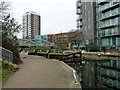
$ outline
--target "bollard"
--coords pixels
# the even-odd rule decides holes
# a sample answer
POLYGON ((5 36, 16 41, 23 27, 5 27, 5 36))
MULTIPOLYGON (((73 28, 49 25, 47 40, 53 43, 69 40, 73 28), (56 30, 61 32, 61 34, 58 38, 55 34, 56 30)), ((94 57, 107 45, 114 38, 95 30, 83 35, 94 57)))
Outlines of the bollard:
POLYGON ((80 60, 82 57, 82 52, 80 50, 79 54, 80 52, 80 60))
POLYGON ((48 60, 50 57, 50 53, 49 55, 50 52, 51 51, 47 50, 48 55, 47 56, 48 60))

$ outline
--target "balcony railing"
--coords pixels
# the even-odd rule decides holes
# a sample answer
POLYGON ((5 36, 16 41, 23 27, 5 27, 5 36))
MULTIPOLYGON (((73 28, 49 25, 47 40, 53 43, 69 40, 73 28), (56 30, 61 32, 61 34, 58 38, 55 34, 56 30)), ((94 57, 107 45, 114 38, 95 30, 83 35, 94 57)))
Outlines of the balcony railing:
POLYGON ((79 8, 83 5, 82 4, 81 2, 77 2, 77 8, 79 8))
POLYGON ((110 18, 115 17, 120 15, 119 11, 118 13, 112 14, 108 15, 110 16, 105 16, 98 20, 105 20, 110 18))
POLYGON ((76 13, 79 14, 81 14, 82 13, 80 9, 77 9, 76 13))
POLYGON ((102 34, 101 37, 108 37, 115 36, 119 36, 120 34, 120 33, 113 33, 115 34, 111 33, 106 34, 108 35, 104 34, 102 34))
POLYGON ((111 4, 107 7, 105 7, 105 6, 100 9, 99 12, 103 12, 110 9, 115 8, 117 5, 119 8, 119 3, 115 3, 117 4, 111 4))
POLYGON ((82 19, 82 15, 80 15, 77 17, 77 21, 83 20, 82 19))
POLYGON ((118 24, 120 23, 115 24, 115 23, 107 25, 104 24, 100 27, 98 27, 102 29, 105 28, 112 27, 120 25, 118 24))

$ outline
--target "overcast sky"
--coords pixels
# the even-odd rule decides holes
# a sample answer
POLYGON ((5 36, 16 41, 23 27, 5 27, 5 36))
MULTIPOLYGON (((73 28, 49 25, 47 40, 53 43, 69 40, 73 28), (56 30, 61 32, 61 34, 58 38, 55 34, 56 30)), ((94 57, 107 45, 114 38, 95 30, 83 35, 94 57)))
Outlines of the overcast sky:
MULTIPOLYGON (((22 24, 22 17, 24 13, 25 15, 25 12, 32 11, 39 13, 41 16, 41 32, 42 36, 44 34, 53 34, 62 32, 66 32, 72 29, 76 29, 76 0, 8 0, 11 1, 11 9, 12 15, 16 20, 18 22, 21 24, 22 24)), ((17 36, 20 38, 22 38, 22 33, 21 33, 17 36)))

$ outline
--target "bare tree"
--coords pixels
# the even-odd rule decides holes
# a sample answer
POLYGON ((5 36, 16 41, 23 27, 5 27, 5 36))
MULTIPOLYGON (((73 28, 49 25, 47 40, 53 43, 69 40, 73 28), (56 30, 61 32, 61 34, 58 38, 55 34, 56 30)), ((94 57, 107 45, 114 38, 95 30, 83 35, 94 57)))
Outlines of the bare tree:
POLYGON ((77 43, 79 47, 80 43, 83 43, 85 46, 85 36, 82 32, 81 30, 73 30, 73 29, 69 31, 69 44, 71 44, 75 43, 75 46, 77 43))
POLYGON ((1 19, 9 13, 8 11, 10 10, 10 2, 2 1, 0 1, 0 17, 1 19))
POLYGON ((2 12, 8 10, 9 10, 10 3, 4 1, 0 1, 0 12, 2 12))

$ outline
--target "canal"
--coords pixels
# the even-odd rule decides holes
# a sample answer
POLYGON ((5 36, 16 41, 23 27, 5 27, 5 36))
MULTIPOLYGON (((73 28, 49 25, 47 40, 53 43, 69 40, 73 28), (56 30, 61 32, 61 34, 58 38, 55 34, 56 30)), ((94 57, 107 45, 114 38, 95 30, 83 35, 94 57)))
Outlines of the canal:
POLYGON ((75 69, 77 71, 81 85, 82 85, 83 90, 86 88, 95 88, 96 90, 100 88, 105 88, 109 90, 113 90, 120 89, 120 60, 111 60, 109 61, 98 61, 100 62, 96 61, 82 61, 82 64, 78 63, 80 64, 76 63, 72 64, 68 64, 75 69))

